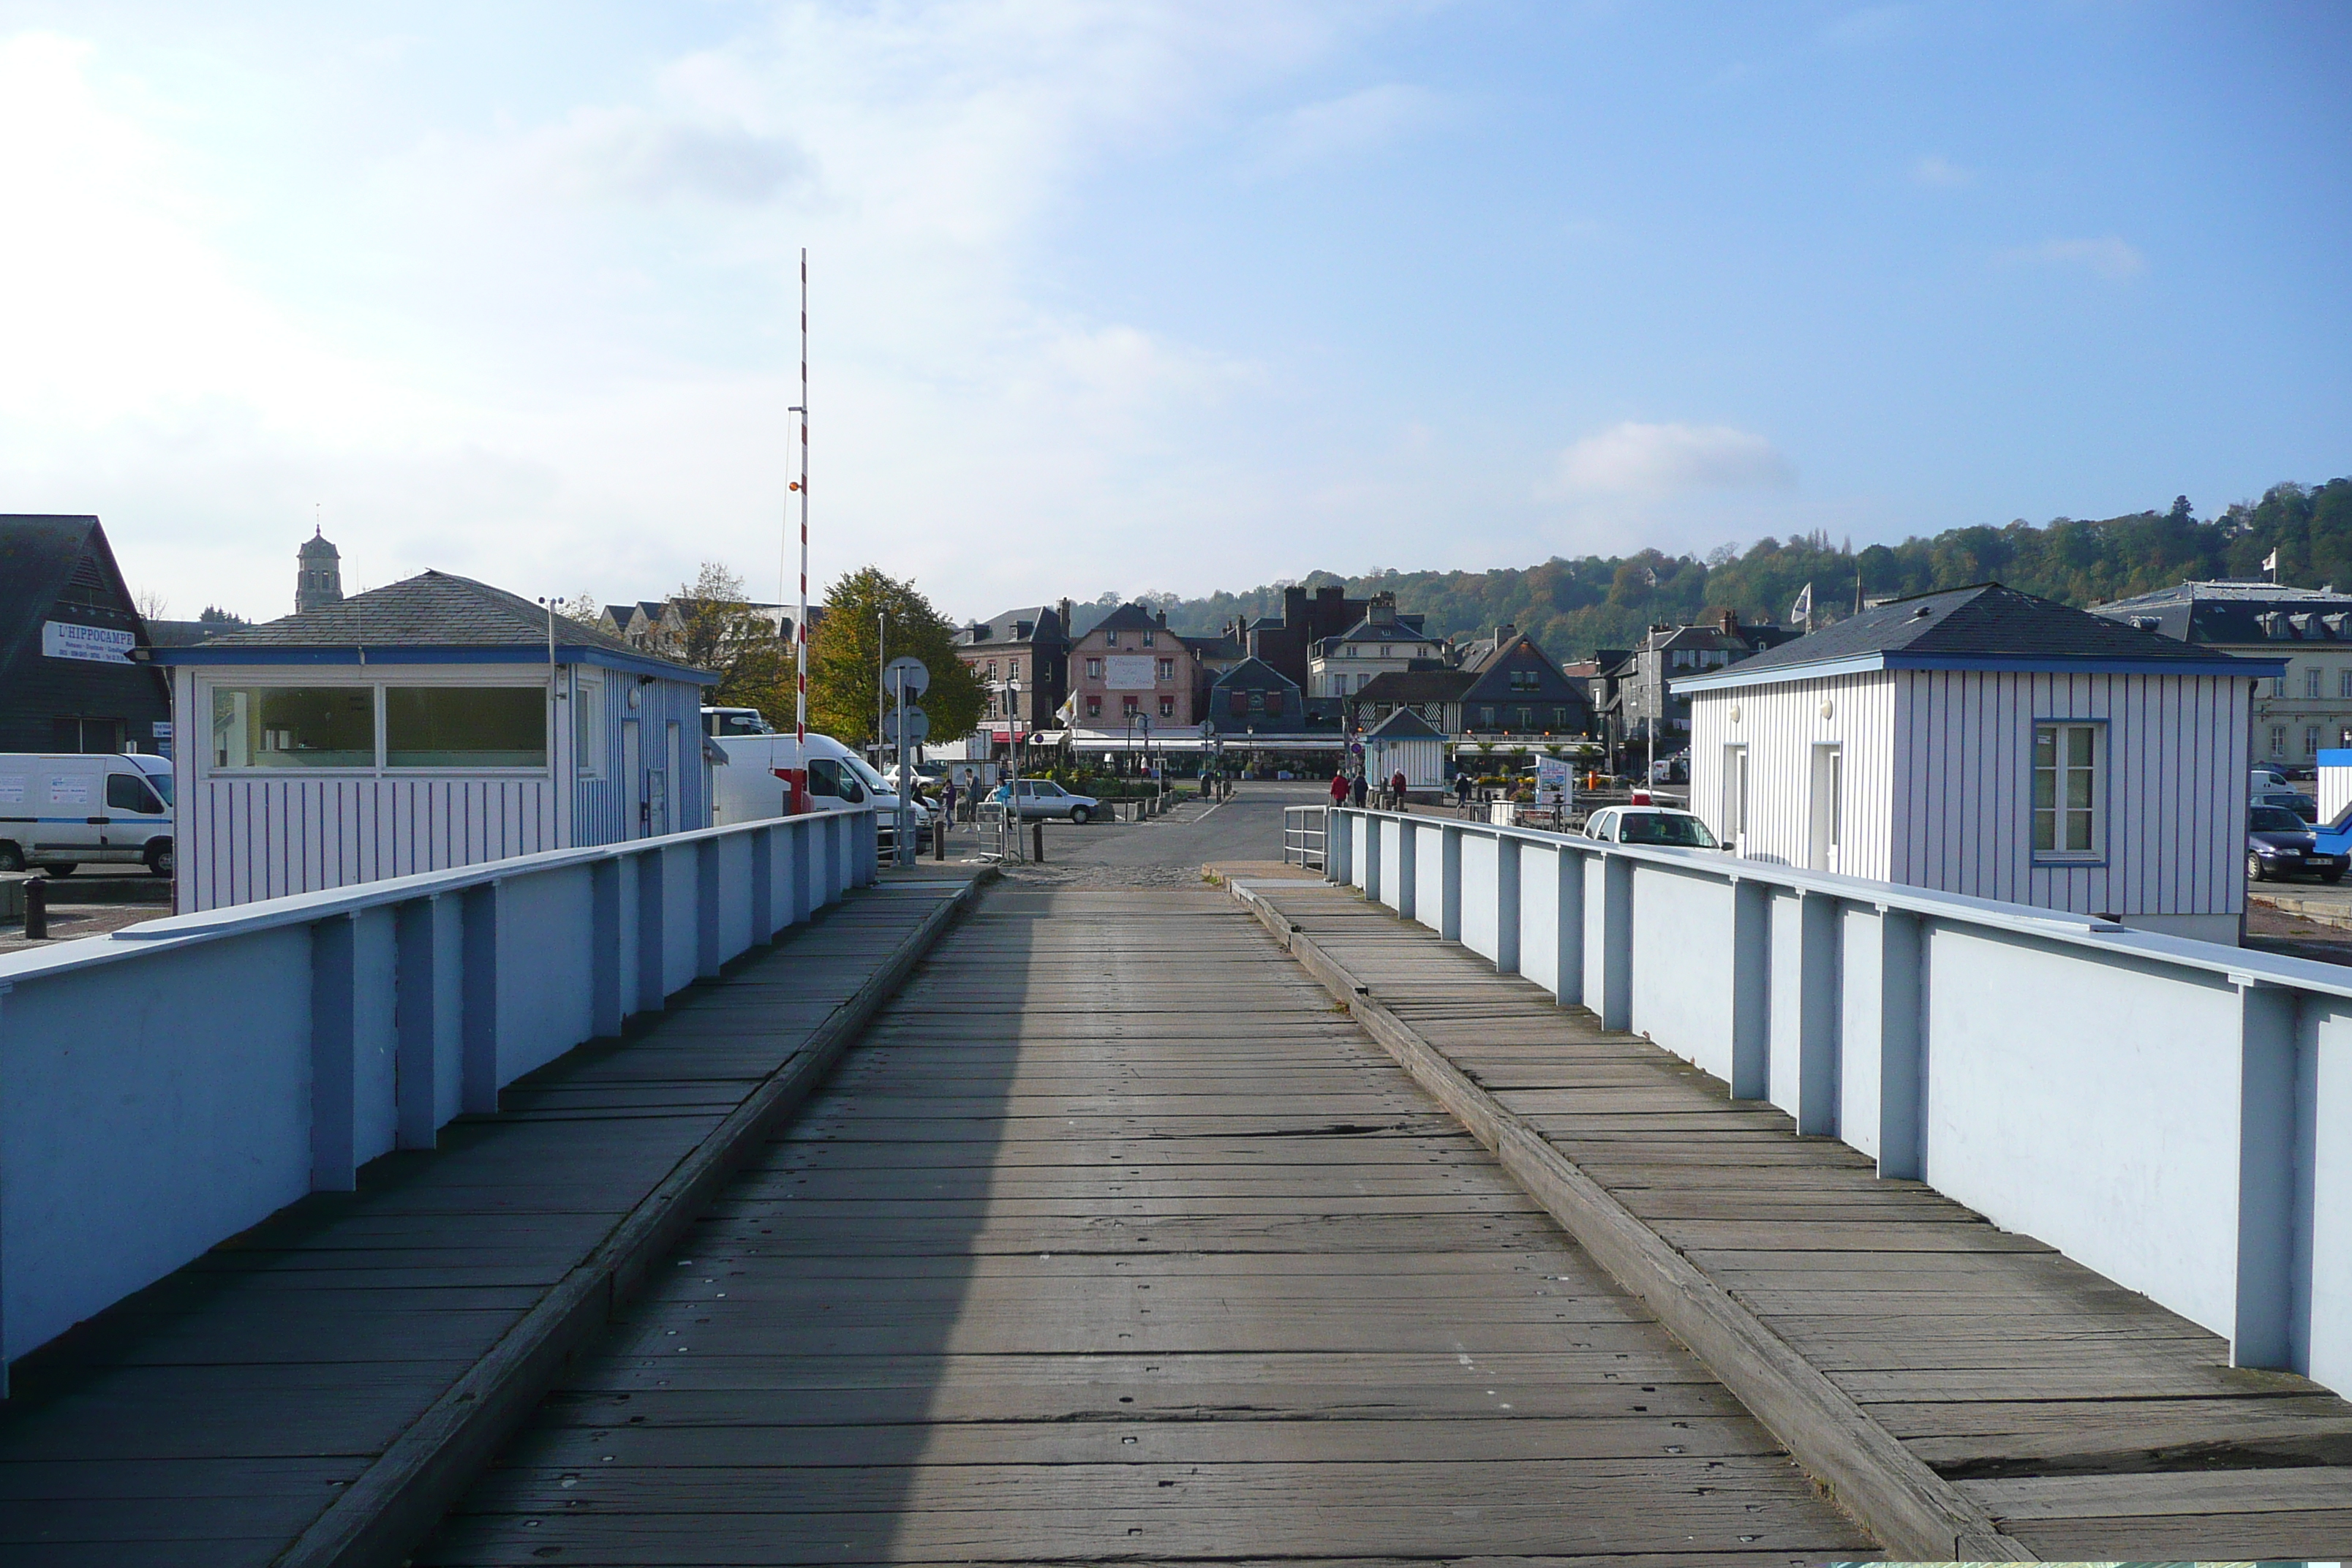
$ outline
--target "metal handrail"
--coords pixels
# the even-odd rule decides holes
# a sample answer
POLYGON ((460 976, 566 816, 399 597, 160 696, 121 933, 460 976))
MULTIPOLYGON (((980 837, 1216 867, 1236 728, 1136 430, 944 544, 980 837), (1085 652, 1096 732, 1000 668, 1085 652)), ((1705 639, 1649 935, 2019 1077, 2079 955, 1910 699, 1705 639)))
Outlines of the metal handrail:
POLYGON ((1326 869, 1328 858, 1328 807, 1321 805, 1284 807, 1284 862, 1318 870, 1326 869))

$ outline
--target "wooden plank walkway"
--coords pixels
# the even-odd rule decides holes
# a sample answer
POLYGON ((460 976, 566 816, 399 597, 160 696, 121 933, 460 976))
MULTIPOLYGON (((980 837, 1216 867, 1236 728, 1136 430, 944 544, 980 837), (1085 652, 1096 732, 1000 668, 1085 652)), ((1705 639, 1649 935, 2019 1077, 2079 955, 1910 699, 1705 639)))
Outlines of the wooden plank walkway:
POLYGON ((2352 1545, 2352 1405, 2302 1377, 2230 1368, 2225 1342, 2022 1236, 2003 1232, 1916 1182, 1879 1180, 1868 1158, 1830 1139, 1797 1137, 1789 1117, 1766 1103, 1730 1100, 1724 1084, 1637 1037, 1603 1031, 1587 1010, 1559 1008, 1547 993, 1348 890, 1289 881, 1253 889, 1423 1038, 1750 1310, 1917 1457, 1991 1515, 2005 1533, 2047 1559, 2338 1558, 2352 1545))
POLYGON ((999 887, 938 949, 816 1101, 746 1171, 598 1353, 582 1363, 416 1561, 429 1564, 1395 1561, 1475 1557, 1762 1564, 1875 1554, 1757 1424, 1219 892, 1045 892, 999 887))
POLYGON ((738 963, 717 985, 692 988, 628 1039, 588 1045, 507 1089, 499 1116, 467 1118, 445 1130, 437 1151, 390 1155, 367 1166, 358 1193, 313 1195, 16 1365, 16 1395, 0 1407, 0 1566, 271 1563, 586 1258, 764 1081, 796 1058, 814 1033, 959 889, 960 883, 859 894, 738 963))

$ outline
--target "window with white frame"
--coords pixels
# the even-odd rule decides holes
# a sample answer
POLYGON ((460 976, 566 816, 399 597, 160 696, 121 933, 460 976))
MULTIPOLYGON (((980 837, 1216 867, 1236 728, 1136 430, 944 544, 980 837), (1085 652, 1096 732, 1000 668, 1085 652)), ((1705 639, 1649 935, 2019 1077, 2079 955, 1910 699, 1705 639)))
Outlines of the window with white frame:
POLYGON ((223 769, 373 768, 377 763, 375 691, 372 686, 218 686, 211 689, 211 765, 223 769))
POLYGON ((2270 726, 2269 740, 2269 753, 2274 757, 2284 757, 2285 752, 2287 727, 2280 723, 2270 726))
POLYGON ((2352 666, 2338 671, 2339 698, 2352 700, 2352 666))
POLYGON ((2304 755, 2315 755, 2320 747, 2320 727, 2316 725, 2307 725, 2304 731, 2304 755))
POLYGON ((2320 669, 2315 667, 2305 670, 2305 695, 2306 699, 2316 699, 2320 697, 2322 673, 2320 669))
POLYGON ((2061 721, 2036 723, 2034 733, 2032 801, 2032 849, 2037 856, 2053 858, 2095 857, 2100 853, 2100 756, 2103 725, 2061 721))
POLYGON ((384 765, 393 768, 541 768, 547 764, 546 696, 542 688, 387 687, 384 692, 384 765))
POLYGON ((593 779, 603 775, 605 742, 606 681, 603 671, 591 668, 575 669, 572 715, 576 773, 580 777, 593 779))

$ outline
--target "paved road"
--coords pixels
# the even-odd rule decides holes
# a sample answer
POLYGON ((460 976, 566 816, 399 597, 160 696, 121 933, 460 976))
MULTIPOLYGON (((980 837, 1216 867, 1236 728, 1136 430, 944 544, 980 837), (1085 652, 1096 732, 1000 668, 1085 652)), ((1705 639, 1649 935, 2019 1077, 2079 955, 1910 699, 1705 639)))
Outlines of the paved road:
MULTIPOLYGON (((1024 884, 1055 887, 1179 887, 1197 884, 1202 864, 1215 861, 1280 858, 1284 807, 1320 804, 1328 799, 1326 784, 1244 782, 1230 800, 1208 805, 1188 805, 1161 818, 1138 823, 1046 824, 1046 864, 1008 867, 1010 879, 1024 884)), ((950 839, 949 858, 974 854, 975 841, 967 830, 950 839)))

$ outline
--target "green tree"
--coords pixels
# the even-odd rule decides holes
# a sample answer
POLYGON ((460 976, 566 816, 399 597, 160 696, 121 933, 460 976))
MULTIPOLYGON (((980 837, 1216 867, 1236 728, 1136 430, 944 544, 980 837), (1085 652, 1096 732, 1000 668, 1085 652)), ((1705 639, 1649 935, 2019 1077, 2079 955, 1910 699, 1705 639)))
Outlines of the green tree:
POLYGON ((913 656, 927 667, 931 681, 919 704, 929 716, 931 734, 943 740, 967 734, 978 725, 983 707, 983 688, 953 649, 954 627, 911 583, 892 578, 875 566, 844 574, 828 591, 824 616, 810 647, 810 727, 854 747, 874 742, 878 675, 877 619, 887 617, 889 657, 913 656))

